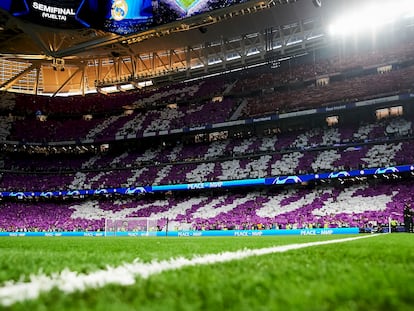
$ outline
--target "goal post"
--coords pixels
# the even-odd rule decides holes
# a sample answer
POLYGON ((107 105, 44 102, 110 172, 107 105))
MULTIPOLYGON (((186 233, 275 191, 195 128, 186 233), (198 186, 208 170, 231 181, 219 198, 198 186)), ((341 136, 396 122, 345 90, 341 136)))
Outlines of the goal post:
POLYGON ((105 219, 105 236, 156 236, 158 231, 160 227, 159 220, 155 218, 143 217, 130 217, 128 218, 119 218, 115 219, 113 218, 109 218, 105 219))

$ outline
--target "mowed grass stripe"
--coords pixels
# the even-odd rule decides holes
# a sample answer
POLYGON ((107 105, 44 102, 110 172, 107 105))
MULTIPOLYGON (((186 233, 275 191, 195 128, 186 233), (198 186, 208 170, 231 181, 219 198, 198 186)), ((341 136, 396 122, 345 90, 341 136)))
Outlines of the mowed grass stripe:
POLYGON ((161 261, 153 261, 149 263, 138 261, 128 263, 115 267, 110 266, 105 269, 99 270, 89 273, 81 273, 67 269, 59 273, 54 273, 49 276, 42 274, 30 276, 30 282, 20 282, 8 281, 4 286, 0 288, 0 303, 5 306, 13 305, 16 302, 31 299, 35 299, 42 293, 50 292, 54 287, 65 293, 82 292, 91 288, 100 288, 109 284, 124 285, 131 285, 135 284, 136 277, 146 278, 155 274, 170 270, 180 269, 184 267, 214 264, 243 259, 248 257, 265 255, 316 246, 340 243, 373 237, 376 235, 361 236, 330 240, 286 245, 257 249, 245 249, 232 252, 228 251, 223 253, 202 255, 191 258, 180 257, 161 261))
POLYGON ((234 251, 246 248, 262 248, 281 245, 336 239, 339 237, 332 235, 330 236, 278 236, 248 237, 182 237, 178 238, 152 237, 113 237, 109 238, 95 237, 52 237, 48 238, 40 237, 26 237, 18 238, 0 237, 0 285, 4 282, 10 280, 28 280, 28 275, 43 273, 49 275, 57 271, 61 271, 66 268, 83 273, 87 273, 102 269, 109 265, 116 266, 126 262, 131 262, 137 258, 144 262, 149 262, 153 260, 162 260, 182 256, 188 258, 199 255, 229 251, 234 251))

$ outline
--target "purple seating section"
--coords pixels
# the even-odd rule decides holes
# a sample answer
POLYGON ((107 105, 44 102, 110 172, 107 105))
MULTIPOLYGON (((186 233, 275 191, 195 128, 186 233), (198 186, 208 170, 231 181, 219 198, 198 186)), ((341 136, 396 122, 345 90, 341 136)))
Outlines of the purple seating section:
POLYGON ((10 137, 10 140, 15 141, 38 142, 63 141, 76 141, 85 136, 90 130, 98 125, 100 120, 93 120, 89 121, 81 120, 66 120, 62 122, 58 121, 50 120, 46 122, 40 122, 34 119, 18 120, 14 122, 10 137))
MULTIPOLYGON (((62 156, 53 161, 48 158, 16 158, 5 161, 6 168, 29 171, 25 174, 3 173, 0 184, 1 190, 18 191, 43 191, 61 189, 94 188, 173 183, 223 180, 231 178, 255 178, 281 174, 375 166, 382 163, 399 164, 414 163, 413 148, 411 141, 349 147, 344 150, 334 148, 323 150, 305 150, 310 147, 327 146, 327 135, 345 141, 384 137, 384 129, 396 124, 401 128, 411 127, 412 122, 400 118, 371 124, 326 130, 316 129, 263 137, 230 139, 209 144, 181 145, 123 153, 116 156, 100 155, 66 158, 62 156), (77 170, 83 168, 97 168, 97 172, 84 172, 61 174, 57 171, 62 165, 77 170), (243 155, 251 151, 252 157, 228 160, 221 157, 243 155), (28 172, 34 169, 42 169, 49 174, 32 174, 28 172), (286 153, 274 153, 273 150, 286 150, 290 148, 298 148, 286 153), (149 166, 134 166, 143 162, 155 162, 149 166), (123 166, 131 166, 126 169, 115 169, 123 166), (263 151, 271 153, 259 155, 263 151)), ((188 195, 177 198, 173 196, 157 200, 145 197, 108 201, 88 199, 79 203, 57 203, 31 202, 17 203, 5 202, 0 209, 0 230, 103 230, 105 217, 147 216, 169 218, 171 228, 196 229, 251 228, 260 222, 268 228, 277 226, 282 228, 316 226, 366 226, 376 223, 385 223, 390 215, 401 222, 403 202, 409 200, 413 185, 401 183, 380 184, 373 187, 363 184, 342 189, 326 187, 318 189, 276 189, 269 192, 247 192, 243 194, 222 194, 210 197, 188 195)))
POLYGON ((243 92, 260 90, 300 80, 308 80, 323 75, 332 75, 354 68, 375 68, 387 64, 394 64, 393 70, 382 74, 377 73, 350 78, 339 82, 331 81, 329 85, 274 92, 265 92, 259 96, 246 95, 247 103, 242 110, 241 118, 278 112, 305 109, 312 107, 318 107, 334 102, 370 98, 385 94, 409 91, 414 83, 414 66, 400 68, 396 63, 411 60, 414 50, 414 43, 406 42, 398 47, 388 48, 381 47, 376 50, 352 54, 346 56, 333 53, 329 58, 319 60, 310 64, 294 64, 287 69, 257 73, 247 71, 240 75, 232 75, 225 77, 216 77, 194 82, 118 94, 77 96, 66 98, 54 98, 25 95, 15 95, 13 112, 17 115, 27 115, 26 120, 16 120, 12 125, 8 140, 27 141, 34 142, 80 140, 89 139, 100 141, 126 137, 140 137, 147 132, 177 129, 227 121, 231 118, 239 102, 225 97, 221 103, 211 101, 214 96, 226 94, 239 96, 243 92), (144 112, 136 112, 131 116, 123 116, 123 107, 140 107, 144 104, 155 110, 144 112), (61 115, 59 121, 52 118, 44 122, 38 122, 34 117, 38 109, 47 115, 61 115), (172 104, 178 102, 178 108, 173 111, 169 108, 157 108, 159 104, 172 104), (80 119, 82 114, 91 114, 95 117, 90 121, 80 119), (234 84, 232 88, 228 86, 234 84))
POLYGON ((37 188, 41 191, 47 191, 53 189, 62 189, 62 186, 69 185, 73 179, 73 176, 63 175, 47 175, 31 174, 25 175, 9 173, 5 173, 2 178, 2 188, 6 191, 36 191, 37 188))
POLYGON ((234 101, 226 99, 220 103, 208 101, 204 104, 196 106, 187 106, 179 107, 175 115, 168 107, 161 110, 154 110, 143 113, 135 113, 131 116, 125 116, 119 115, 113 122, 109 123, 106 127, 102 125, 107 119, 100 117, 88 121, 82 119, 66 120, 62 121, 50 120, 43 122, 37 121, 34 116, 23 120, 18 120, 14 122, 10 133, 9 140, 14 141, 39 142, 64 141, 76 141, 88 139, 92 139, 96 141, 113 140, 117 137, 125 137, 129 135, 133 137, 142 137, 145 132, 155 132, 164 130, 179 129, 189 126, 198 126, 207 124, 224 122, 229 118, 234 106, 234 101), (137 119, 137 121, 129 126, 131 119, 137 119), (96 127, 102 127, 99 131, 96 127), (165 120, 161 124, 160 120, 165 120))
POLYGON ((139 103, 145 103, 147 99, 152 103, 167 102, 172 103, 186 96, 193 96, 195 93, 204 96, 208 95, 208 90, 218 91, 218 87, 213 87, 207 82, 204 86, 201 82, 197 82, 190 84, 180 84, 178 88, 169 86, 149 90, 105 95, 97 94, 82 96, 74 96, 61 98, 59 97, 53 98, 40 96, 22 95, 16 95, 14 109, 18 115, 34 115, 38 110, 47 115, 53 114, 66 115, 81 115, 91 113, 106 113, 110 112, 121 111, 125 105, 129 105, 133 107, 139 103))
MULTIPOLYGON (((6 160, 4 165, 6 169, 28 172, 23 174, 4 173, 0 182, 0 190, 41 191, 73 189, 95 189, 107 187, 122 187, 161 184, 227 180, 232 179, 257 178, 305 173, 397 165, 414 163, 414 150, 411 141, 382 143, 378 142, 373 145, 363 145, 337 149, 334 145, 339 141, 343 141, 341 133, 345 133, 345 141, 356 139, 360 141, 368 137, 372 139, 387 138, 383 128, 395 123, 395 119, 371 124, 365 124, 352 128, 353 134, 346 128, 323 130, 330 135, 321 134, 323 129, 282 133, 277 136, 271 136, 251 138, 239 138, 200 144, 168 146, 125 152, 117 155, 107 154, 98 154, 91 157, 72 155, 50 157, 12 157, 6 160), (39 177, 32 171, 45 171, 39 177), (92 172, 74 172, 92 168, 92 172), (320 150, 309 149, 321 146, 326 149, 320 150), (71 171, 61 172, 62 169, 71 169, 71 171), (290 148, 289 152, 279 153, 290 148), (330 141, 327 137, 335 137, 334 139, 330 141)), ((410 121, 399 119, 402 127, 412 126, 410 121)))
POLYGON ((77 96, 66 98, 35 97, 28 95, 16 95, 13 112, 17 115, 27 115, 26 119, 15 121, 8 139, 14 141, 39 142, 62 141, 92 139, 96 141, 109 140, 130 135, 134 137, 141 137, 144 132, 182 128, 188 126, 196 126, 211 123, 223 122, 229 118, 234 106, 234 101, 227 99, 220 103, 210 101, 216 95, 220 95, 224 90, 226 83, 220 79, 216 79, 175 86, 163 87, 151 91, 133 92, 106 96, 100 95, 90 95, 83 97, 77 96), (156 109, 157 104, 188 102, 196 100, 204 100, 196 105, 179 105, 176 117, 169 112, 163 114, 167 115, 164 126, 154 128, 154 122, 159 121, 163 111, 167 111, 167 108, 149 111, 147 113, 137 112, 130 116, 123 116, 122 112, 125 107, 137 108, 143 103, 152 106, 156 109), (60 115, 62 119, 58 121, 51 119, 44 122, 39 122, 34 118, 37 110, 47 115, 60 115), (91 114, 95 117, 89 122, 80 117, 85 114, 91 114), (128 127, 128 122, 135 118, 140 119, 138 125, 134 123, 128 127), (103 114, 111 116, 104 118, 103 114), (114 119, 108 122, 109 117, 114 119))
POLYGON ((332 82, 328 85, 318 87, 314 87, 281 92, 274 92, 260 96, 252 97, 248 99, 248 103, 243 112, 245 117, 250 116, 259 116, 270 113, 295 110, 300 110, 318 107, 324 104, 339 102, 355 101, 383 94, 392 94, 397 93, 403 90, 409 90, 412 86, 414 82, 414 67, 410 67, 381 74, 374 74, 367 76, 353 78, 338 82, 332 82))
POLYGON ((250 229, 259 224, 263 224, 264 228, 276 228, 343 227, 351 226, 366 227, 375 224, 387 225, 389 216, 401 223, 404 202, 412 199, 410 194, 414 191, 413 183, 399 183, 370 185, 362 184, 341 188, 323 187, 311 190, 307 189, 275 189, 270 192, 252 192, 217 194, 213 196, 194 195, 167 196, 163 199, 145 198, 126 198, 121 200, 107 201, 88 200, 75 203, 47 203, 43 202, 5 203, 0 207, 0 231, 41 231, 64 230, 74 231, 79 230, 104 230, 105 218, 146 217, 162 218, 164 224, 169 218, 169 230, 180 229, 196 229, 200 230, 223 229, 250 229))
POLYGON ((338 48, 337 52, 332 51, 330 57, 325 59, 321 59, 316 62, 312 62, 308 64, 294 64, 286 68, 282 68, 278 70, 278 74, 274 74, 274 69, 264 72, 257 73, 255 72, 245 78, 238 80, 234 88, 234 92, 247 92, 263 88, 269 88, 275 86, 284 85, 292 82, 305 81, 320 76, 334 74, 354 68, 374 68, 380 65, 393 63, 396 61, 403 61, 412 60, 414 44, 405 42, 388 48, 380 47, 376 50, 355 52, 351 53, 340 53, 338 48))

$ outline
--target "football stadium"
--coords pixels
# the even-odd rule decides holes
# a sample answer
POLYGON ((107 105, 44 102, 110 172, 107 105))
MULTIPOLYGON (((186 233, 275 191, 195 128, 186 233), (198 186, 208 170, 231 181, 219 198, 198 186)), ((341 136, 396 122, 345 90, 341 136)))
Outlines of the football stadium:
POLYGON ((1 0, 0 13, 0 310, 320 310, 414 310, 414 130, 414 4, 413 0, 141 0, 1 0))

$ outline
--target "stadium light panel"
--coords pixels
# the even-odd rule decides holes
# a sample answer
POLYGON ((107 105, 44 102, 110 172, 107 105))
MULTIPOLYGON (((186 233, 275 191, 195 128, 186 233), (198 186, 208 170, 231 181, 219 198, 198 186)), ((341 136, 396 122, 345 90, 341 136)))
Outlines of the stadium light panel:
POLYGON ((250 56, 260 54, 260 51, 256 49, 254 50, 250 50, 252 51, 247 52, 246 56, 250 56))
POLYGON ((225 59, 228 61, 239 59, 242 57, 239 55, 233 55, 228 57, 225 59))
POLYGON ((338 35, 345 36, 370 31, 375 31, 384 26, 395 22, 409 15, 414 15, 414 0, 391 0, 381 4, 373 3, 363 6, 362 5, 345 14, 332 23, 330 25, 328 30, 331 35, 338 35))
POLYGON ((117 92, 119 91, 116 86, 110 86, 106 87, 102 87, 101 90, 102 93, 112 93, 117 92))
POLYGON ((405 6, 405 13, 404 17, 407 18, 409 18, 414 17, 414 1, 412 0, 407 0, 405 6))
POLYGON ((135 89, 135 86, 134 85, 130 83, 131 84, 120 85, 120 88, 124 90, 130 90, 135 89))
POLYGON ((303 40, 301 39, 297 39, 299 40, 292 41, 287 43, 286 46, 288 46, 298 44, 303 42, 303 40))
POLYGON ((140 89, 141 88, 151 86, 153 85, 153 81, 152 80, 148 80, 146 81, 138 82, 137 85, 140 89))
POLYGON ((222 60, 220 59, 213 59, 208 61, 208 65, 213 65, 222 63, 222 60))
POLYGON ((324 34, 319 34, 311 36, 306 39, 308 41, 320 38, 324 36, 324 34))
POLYGON ((196 64, 190 67, 190 69, 195 69, 204 67, 204 64, 200 63, 201 64, 196 64))

